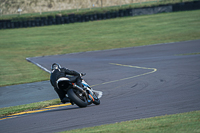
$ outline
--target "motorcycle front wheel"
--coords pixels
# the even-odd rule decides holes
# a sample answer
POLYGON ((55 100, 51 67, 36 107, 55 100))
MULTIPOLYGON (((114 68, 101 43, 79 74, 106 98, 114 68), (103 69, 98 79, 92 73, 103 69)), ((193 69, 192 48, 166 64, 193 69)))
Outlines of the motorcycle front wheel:
POLYGON ((81 108, 86 107, 88 104, 86 98, 84 96, 83 97, 81 93, 77 93, 79 92, 72 90, 74 89, 69 89, 67 93, 69 98, 78 106, 81 108))
POLYGON ((93 102, 95 105, 99 105, 100 103, 100 101, 94 92, 93 96, 94 100, 93 102))

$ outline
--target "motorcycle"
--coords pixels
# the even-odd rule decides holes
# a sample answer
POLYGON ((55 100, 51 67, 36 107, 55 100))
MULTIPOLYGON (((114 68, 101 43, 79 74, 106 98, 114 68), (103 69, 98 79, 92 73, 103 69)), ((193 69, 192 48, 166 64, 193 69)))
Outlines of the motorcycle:
POLYGON ((71 101, 81 108, 86 107, 91 104, 99 105, 100 103, 99 97, 100 98, 102 94, 99 94, 99 91, 96 91, 91 88, 87 83, 86 80, 85 82, 81 76, 82 82, 82 87, 78 86, 70 77, 64 77, 57 80, 57 84, 58 88, 62 88, 63 90, 67 92, 67 96, 69 97, 71 101))

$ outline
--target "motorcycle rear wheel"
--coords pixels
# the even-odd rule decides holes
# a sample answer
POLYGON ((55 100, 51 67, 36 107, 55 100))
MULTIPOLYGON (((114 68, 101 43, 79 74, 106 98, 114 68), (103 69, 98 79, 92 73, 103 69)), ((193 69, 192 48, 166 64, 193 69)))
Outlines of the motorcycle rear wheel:
POLYGON ((69 89, 67 93, 69 98, 78 106, 81 108, 86 107, 87 107, 88 104, 86 99, 84 100, 80 99, 78 95, 77 97, 77 93, 76 95, 73 89, 69 89))

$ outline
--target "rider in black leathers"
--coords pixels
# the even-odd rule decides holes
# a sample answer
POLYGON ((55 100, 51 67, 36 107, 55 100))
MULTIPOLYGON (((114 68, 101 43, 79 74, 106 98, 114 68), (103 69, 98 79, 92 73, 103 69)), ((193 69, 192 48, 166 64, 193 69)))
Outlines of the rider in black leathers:
POLYGON ((67 91, 66 93, 64 90, 57 87, 56 82, 58 79, 63 77, 70 76, 70 79, 74 80, 78 86, 82 87, 81 78, 81 74, 84 75, 81 73, 79 73, 73 70, 70 70, 66 68, 62 67, 57 63, 53 63, 55 64, 52 64, 52 70, 50 78, 50 81, 52 85, 54 88, 54 89, 57 93, 62 103, 71 102, 69 98, 67 97, 66 96, 67 91))

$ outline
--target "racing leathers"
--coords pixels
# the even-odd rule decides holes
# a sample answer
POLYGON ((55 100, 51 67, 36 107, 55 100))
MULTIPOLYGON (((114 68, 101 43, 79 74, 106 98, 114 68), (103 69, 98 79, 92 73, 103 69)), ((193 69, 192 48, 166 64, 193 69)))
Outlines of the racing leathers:
POLYGON ((57 93, 62 103, 70 102, 70 100, 67 96, 66 98, 66 93, 68 93, 63 90, 58 88, 56 84, 56 81, 60 78, 69 76, 70 78, 74 78, 73 79, 76 83, 78 86, 82 87, 81 78, 80 73, 76 72, 77 71, 67 69, 63 67, 64 68, 58 69, 53 70, 50 77, 50 81, 52 85, 54 88, 54 89, 57 93))

